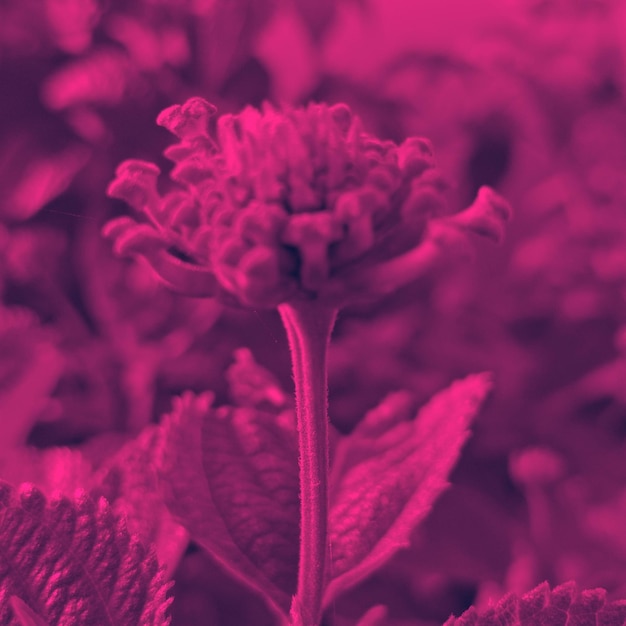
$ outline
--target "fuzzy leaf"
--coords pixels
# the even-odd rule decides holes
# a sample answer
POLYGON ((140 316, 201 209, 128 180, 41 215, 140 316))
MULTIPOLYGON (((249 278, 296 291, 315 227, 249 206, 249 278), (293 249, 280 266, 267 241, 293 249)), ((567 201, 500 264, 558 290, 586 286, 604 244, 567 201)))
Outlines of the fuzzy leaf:
POLYGON ((277 412, 267 412, 254 408, 211 407, 212 398, 207 394, 196 396, 186 392, 175 404, 173 413, 164 422, 164 444, 158 465, 167 505, 177 520, 186 527, 193 539, 235 576, 262 594, 273 609, 282 614, 287 614, 297 577, 299 531, 298 468, 294 432, 277 412))
POLYGON ((146 552, 142 545, 130 537, 124 525, 116 519, 106 501, 101 498, 97 503, 84 492, 78 492, 75 502, 63 497, 53 498, 48 502, 42 492, 26 482, 17 491, 5 483, 0 483, 0 552, 2 556, 0 567, 0 626, 16 626, 28 619, 51 624, 96 624, 116 626, 146 625, 169 625, 168 608, 171 601, 166 595, 170 585, 164 583, 154 554, 146 552))
POLYGON ((469 434, 469 425, 491 387, 489 374, 477 374, 456 382, 432 398, 420 411, 415 420, 410 420, 412 407, 409 394, 400 392, 391 395, 365 417, 355 430, 338 445, 331 481, 330 535, 332 552, 331 578, 324 600, 326 607, 340 593, 358 583, 387 561, 401 548, 408 546, 412 532, 447 486, 447 477, 459 457, 460 451, 469 434))
POLYGON ((626 626, 626 600, 606 603, 606 591, 600 588, 578 591, 575 582, 569 582, 550 590, 548 583, 544 582, 520 598, 515 594, 509 594, 502 598, 498 603, 481 614, 473 607, 469 609, 458 618, 451 616, 443 626, 586 626, 587 624, 595 626, 626 626))

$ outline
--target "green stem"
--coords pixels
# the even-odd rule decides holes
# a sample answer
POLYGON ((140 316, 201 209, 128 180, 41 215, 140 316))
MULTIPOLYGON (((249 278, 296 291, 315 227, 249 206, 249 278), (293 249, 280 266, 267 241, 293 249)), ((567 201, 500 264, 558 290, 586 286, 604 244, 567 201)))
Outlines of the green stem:
POLYGON ((299 444, 300 522, 300 546, 297 591, 291 611, 301 614, 301 621, 308 626, 315 626, 320 623, 328 553, 328 407, 327 359, 330 337, 337 313, 335 309, 308 302, 281 304, 279 310, 287 335, 290 346, 296 395, 296 408, 299 444))

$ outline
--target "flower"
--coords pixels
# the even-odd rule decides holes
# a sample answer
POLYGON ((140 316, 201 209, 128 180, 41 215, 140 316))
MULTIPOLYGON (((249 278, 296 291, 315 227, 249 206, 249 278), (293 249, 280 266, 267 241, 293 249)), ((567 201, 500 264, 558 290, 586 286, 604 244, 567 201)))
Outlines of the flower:
POLYGON ((108 190, 110 196, 124 200, 145 217, 141 224, 128 216, 111 221, 103 232, 114 239, 116 252, 142 254, 161 278, 174 289, 194 296, 217 296, 229 303, 269 309, 295 300, 310 299, 337 306, 352 299, 389 292, 419 276, 444 247, 462 240, 461 233, 473 231, 499 241, 510 212, 509 205, 490 189, 483 188, 471 208, 452 216, 444 197, 446 183, 436 166, 430 141, 412 136, 400 145, 374 137, 363 130, 360 119, 345 105, 310 104, 307 108, 279 110, 266 103, 260 110, 249 107, 236 115, 222 115, 216 122, 215 138, 208 130, 217 109, 201 98, 192 98, 182 105, 169 106, 156 120, 180 140, 165 150, 165 156, 176 164, 169 175, 178 187, 161 196, 156 187, 161 171, 152 163, 135 160, 122 162, 108 190))

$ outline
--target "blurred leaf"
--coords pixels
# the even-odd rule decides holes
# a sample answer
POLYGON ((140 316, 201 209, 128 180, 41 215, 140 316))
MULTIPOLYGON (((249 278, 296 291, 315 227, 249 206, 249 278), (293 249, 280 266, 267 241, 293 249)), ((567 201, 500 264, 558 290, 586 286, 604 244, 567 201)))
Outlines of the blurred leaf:
POLYGON ((90 104, 114 106, 121 102, 131 81, 133 71, 126 56, 113 48, 103 49, 94 52, 89 56, 81 57, 62 66, 44 80, 41 86, 41 97, 43 102, 50 110, 57 111, 70 108, 79 105, 90 104))
POLYGON ((110 502, 115 513, 124 516, 130 532, 137 535, 144 545, 154 545, 159 563, 166 568, 165 576, 169 577, 177 567, 180 559, 188 543, 188 535, 184 528, 175 522, 165 506, 160 489, 154 460, 157 448, 160 444, 161 431, 157 426, 153 425, 144 429, 138 437, 128 442, 100 468, 92 482, 96 490, 110 502))
POLYGON ((606 591, 600 588, 578 592, 575 582, 569 582, 550 590, 548 583, 544 582, 520 598, 515 594, 508 594, 493 607, 480 615, 473 606, 457 619, 453 615, 445 622, 444 626, 522 626, 530 625, 545 626, 585 625, 622 626, 626 623, 626 600, 606 603, 606 591))
POLYGON ((196 20, 200 29, 199 40, 201 47, 200 56, 202 60, 205 78, 213 91, 218 91, 230 75, 234 73, 247 61, 251 54, 252 45, 256 36, 263 28, 275 9, 276 0, 232 0, 228 2, 216 2, 202 19, 196 20))
POLYGON ((15 487, 24 482, 33 483, 49 498, 55 491, 69 497, 73 495, 76 489, 87 488, 91 482, 92 472, 91 464, 80 451, 63 447, 44 449, 39 449, 32 447, 18 447, 0 454, 0 480, 10 483, 15 487))
POLYGON ((7 176, 6 184, 9 188, 4 200, 2 211, 7 219, 24 221, 32 217, 37 213, 47 204, 65 192, 73 182, 76 176, 87 163, 91 155, 88 149, 81 146, 75 145, 53 154, 47 155, 30 155, 29 161, 16 178, 7 176))
POLYGON ((77 494, 75 502, 65 498, 56 498, 48 502, 42 492, 26 482, 17 491, 5 483, 0 486, 0 549, 3 555, 0 583, 0 624, 8 626, 15 623, 16 616, 13 607, 17 606, 22 616, 35 614, 50 623, 119 625, 144 624, 153 626, 170 624, 167 612, 171 600, 166 597, 169 585, 163 583, 156 558, 130 537, 123 524, 115 519, 110 508, 103 498, 97 504, 83 492, 77 494))
POLYGON ((39 414, 45 406, 62 372, 64 364, 64 357, 37 322, 29 310, 16 308, 8 309, 0 306, 0 431, 3 435, 0 439, 0 450, 9 450, 16 446, 23 445, 39 414))
POLYGON ((447 477, 459 457, 460 451, 469 434, 469 426, 492 385, 489 374, 477 374, 456 382, 435 396, 420 411, 415 420, 410 420, 411 402, 409 394, 400 392, 390 395, 359 424, 354 431, 339 444, 333 469, 330 520, 330 534, 332 553, 332 578, 326 592, 325 601, 326 606, 343 591, 357 584, 385 563, 400 549, 409 545, 412 532, 429 511, 435 501, 447 486, 447 477))
POLYGON ((333 22, 339 3, 334 0, 295 0, 294 3, 312 37, 315 41, 319 41, 333 22))

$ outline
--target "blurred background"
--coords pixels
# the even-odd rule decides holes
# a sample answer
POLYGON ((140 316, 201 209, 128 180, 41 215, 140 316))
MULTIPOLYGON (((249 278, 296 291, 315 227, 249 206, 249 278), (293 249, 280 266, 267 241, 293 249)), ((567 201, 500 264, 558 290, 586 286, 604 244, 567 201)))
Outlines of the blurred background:
MULTIPOLYGON (((60 481, 75 484, 170 408, 172 397, 187 389, 216 391, 218 402, 227 401, 226 372, 237 348, 246 347, 291 390, 288 349, 275 312, 229 310, 210 300, 188 299, 168 293, 138 261, 116 259, 99 231, 106 220, 129 211, 104 195, 118 162, 129 157, 156 161, 166 173, 171 166, 160 154, 173 139, 154 123, 159 110, 199 94, 224 113, 263 103, 345 102, 361 116, 368 131, 398 142, 413 134, 431 139, 458 206, 468 206, 480 185, 492 185, 512 203, 515 213, 504 244, 495 248, 477 241, 473 264, 445 263, 428 276, 378 303, 345 310, 337 324, 331 350, 330 413, 337 432, 346 433, 391 390, 409 389, 421 403, 455 379, 484 369, 494 372, 496 388, 451 479, 453 484, 415 535, 414 545, 339 602, 327 624, 350 625, 373 604, 389 606, 389 624, 437 625, 474 603, 483 608, 509 591, 524 592, 545 579, 554 585, 574 578, 583 587, 605 586, 611 598, 626 597, 626 120, 626 4, 617 0, 249 0, 0 0, 0 479, 46 481, 61 446, 75 464, 60 481), (24 463, 25 453, 48 460, 24 463)), ((262 605, 195 548, 184 544, 171 567, 176 586, 173 625, 271 623, 262 605)))

